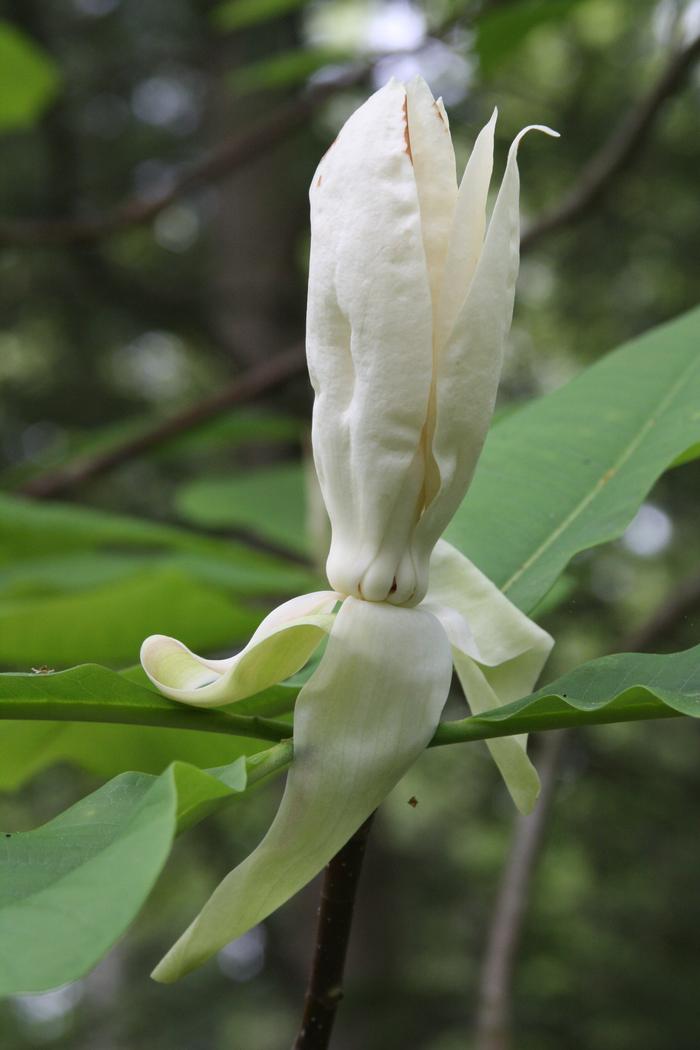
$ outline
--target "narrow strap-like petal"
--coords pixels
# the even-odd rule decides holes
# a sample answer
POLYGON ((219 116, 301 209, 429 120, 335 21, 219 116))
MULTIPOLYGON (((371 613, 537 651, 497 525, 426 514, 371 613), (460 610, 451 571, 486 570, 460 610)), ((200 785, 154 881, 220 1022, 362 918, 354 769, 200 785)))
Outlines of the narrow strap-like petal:
MULTIPOLYGON (((439 541, 433 553, 430 566, 430 586, 424 606, 440 619, 452 645, 455 666, 473 715, 516 700, 532 691, 552 647, 554 639, 519 609, 482 573, 456 549, 444 541, 439 541)), ((488 741, 488 747, 518 808, 528 813, 534 805, 539 791, 538 776, 526 753, 526 736, 520 736, 488 741)))
POLYGON ((157 967, 153 976, 164 983, 176 980, 266 917, 315 876, 379 804, 421 753, 435 731, 449 688, 452 664, 449 642, 439 622, 426 611, 347 599, 340 610, 320 666, 298 696, 294 725, 294 759, 281 805, 268 833, 255 851, 224 879, 192 924, 157 967))
POLYGON ((517 165, 517 146, 528 130, 540 130, 556 136, 549 128, 534 126, 520 132, 511 146, 505 172, 479 259, 465 300, 445 345, 441 347, 439 368, 436 383, 436 414, 432 451, 440 476, 440 488, 431 505, 427 507, 416 529, 416 557, 420 562, 422 550, 431 549, 450 521, 465 494, 474 472, 491 418, 501 372, 505 339, 510 327, 519 259, 519 177, 517 165))
POLYGON ((464 303, 482 251, 486 226, 486 206, 493 165, 494 137, 497 114, 495 109, 491 118, 478 135, 468 161, 458 192, 450 232, 447 257, 440 296, 440 307, 437 326, 436 341, 440 348, 445 345, 464 303))
POLYGON ((223 660, 209 660, 193 653, 182 643, 168 636, 156 635, 146 638, 141 649, 141 663, 150 680, 159 691, 171 699, 199 707, 222 706, 250 696, 291 676, 303 667, 333 623, 332 609, 342 596, 332 591, 322 591, 296 597, 273 610, 262 622, 245 648, 233 657, 223 660))
POLYGON ((410 599, 416 586, 412 559, 405 555, 411 530, 417 518, 424 475, 421 442, 432 380, 432 308, 407 119, 405 88, 394 80, 376 93, 352 115, 320 164, 311 186, 311 248, 307 319, 307 355, 314 392, 313 443, 317 472, 332 525, 332 541, 327 570, 331 586, 357 597, 400 604, 410 599))

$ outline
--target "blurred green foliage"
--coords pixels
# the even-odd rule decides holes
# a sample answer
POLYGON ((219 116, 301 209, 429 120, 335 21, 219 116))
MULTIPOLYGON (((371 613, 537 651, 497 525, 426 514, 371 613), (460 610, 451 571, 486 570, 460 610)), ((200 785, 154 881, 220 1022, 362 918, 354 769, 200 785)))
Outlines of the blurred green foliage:
POLYGON ((50 56, 34 41, 8 22, 0 22, 0 130, 5 131, 32 125, 41 114, 57 93, 60 81, 59 69, 50 56))
MULTIPOLYGON (((83 244, 21 245, 0 225, 0 445, 7 490, 78 453, 88 455, 208 394, 245 368, 299 341, 303 331, 307 225, 306 189, 318 159, 353 106, 391 74, 405 77, 420 69, 448 106, 460 162, 496 102, 500 109, 499 157, 521 125, 544 121, 562 132, 560 143, 528 143, 521 156, 524 224, 562 199, 592 155, 663 69, 669 50, 690 33, 690 5, 672 0, 468 3, 343 0, 195 3, 184 0, 4 0, 0 7, 1 216, 6 220, 99 217, 127 197, 148 198, 225 137, 247 130, 279 105, 327 56, 380 57, 373 71, 334 95, 302 128, 230 178, 198 186, 147 223, 83 244)), ((69 493, 86 508, 0 503, 0 665, 13 671, 97 659, 114 666, 134 663, 142 635, 161 630, 217 652, 234 649, 276 600, 315 586, 315 574, 277 548, 303 549, 300 506, 284 483, 260 489, 266 473, 297 477, 311 397, 304 378, 265 400, 264 411, 232 412, 69 493)), ((572 742, 562 771, 546 850, 539 868, 518 967, 514 1002, 518 1049, 694 1050, 700 1037, 696 1005, 700 913, 693 882, 698 862, 692 801, 700 789, 697 726, 665 723, 581 730, 572 742)), ((463 1046, 473 1021, 486 926, 514 817, 480 744, 428 753, 384 807, 370 848, 335 1047, 446 1050, 463 1046)), ((271 919, 260 934, 174 991, 149 984, 146 973, 224 873, 253 846, 275 810, 275 788, 229 814, 210 819, 184 838, 137 928, 86 981, 51 998, 0 1003, 0 1037, 7 1048, 262 1048, 288 1045, 299 1016, 315 906, 313 887, 271 919)), ((605 351, 690 308, 696 300, 697 75, 666 104, 632 163, 580 221, 543 238, 523 260, 516 315, 500 398, 504 408, 558 387, 605 351)), ((567 589, 551 604, 544 623, 559 639, 549 677, 618 646, 678 585, 698 572, 699 464, 691 462, 663 477, 624 539, 574 560, 567 589)), ((27 829, 55 815, 99 783, 65 764, 44 771, 20 793, 0 795, 2 826, 27 829)), ((659 644, 666 651, 698 644, 698 615, 690 611, 659 644)), ((96 772, 119 747, 92 727, 96 772)), ((65 757, 52 726, 44 724, 48 749, 65 757)), ((621 383, 605 395, 626 405, 629 393, 621 383)), ((7 746, 19 761, 21 743, 5 728, 7 746)))

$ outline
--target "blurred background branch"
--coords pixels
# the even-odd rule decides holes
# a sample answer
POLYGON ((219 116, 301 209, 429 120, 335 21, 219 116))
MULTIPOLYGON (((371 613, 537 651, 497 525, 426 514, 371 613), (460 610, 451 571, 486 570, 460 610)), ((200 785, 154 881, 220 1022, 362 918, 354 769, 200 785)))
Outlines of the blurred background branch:
POLYGON ((25 496, 44 499, 64 496, 87 482, 120 466, 133 458, 144 455, 182 434, 196 429, 225 411, 258 399, 282 386, 291 378, 305 372, 306 362, 303 346, 297 346, 253 367, 213 395, 160 422, 150 426, 138 434, 95 455, 79 458, 66 466, 35 477, 20 487, 19 491, 25 496))
POLYGON ((537 219, 522 235, 521 250, 526 253, 545 236, 582 218, 617 177, 633 162, 668 100, 682 88, 700 55, 700 34, 695 39, 672 54, 659 77, 622 118, 608 138, 585 166, 560 203, 537 219))
MULTIPOLYGON (((513 987, 519 951, 537 864, 546 843, 546 832, 556 794, 556 788, 566 756, 569 739, 576 731, 566 730, 545 734, 537 739, 541 794, 533 814, 516 817, 511 842, 490 920, 480 977, 476 1026, 476 1050, 509 1050, 513 1045, 513 987)), ((676 628, 692 614, 700 612, 700 573, 680 583, 648 620, 622 640, 615 652, 652 652, 665 643, 676 628)))
MULTIPOLYGON (((172 180, 167 189, 138 196, 119 205, 111 215, 89 220, 68 219, 0 224, 0 242, 29 245, 74 244, 109 236, 130 226, 147 223, 189 190, 233 173, 300 128, 330 95, 366 78, 372 67, 361 67, 301 95, 272 113, 260 124, 220 144, 212 154, 172 180)), ((520 249, 526 254, 547 235, 579 220, 633 160, 666 103, 682 87, 700 54, 700 35, 673 54, 652 87, 629 110, 578 177, 560 204, 524 230, 520 249)), ((208 398, 112 448, 27 481, 19 490, 28 496, 45 498, 59 496, 184 432, 237 405, 251 401, 303 371, 302 350, 277 355, 275 361, 251 370, 213 398, 208 398)), ((86 267, 93 270, 97 261, 94 255, 86 267)), ((454 19, 442 29, 444 33, 453 27, 454 19)))
POLYGON ((132 227, 149 223, 170 205, 193 190, 227 177, 273 148, 304 125, 313 111, 325 101, 333 90, 339 90, 349 85, 346 79, 340 77, 336 84, 309 91, 285 103, 251 127, 222 141, 211 153, 172 178, 165 187, 147 188, 117 205, 109 213, 93 217, 55 218, 36 220, 0 220, 0 242, 9 245, 36 246, 80 244, 108 237, 132 227))
MULTIPOLYGON (((371 64, 339 75, 333 80, 303 92, 249 128, 221 142, 211 153, 172 178, 166 187, 147 189, 115 206, 111 212, 96 217, 0 220, 0 244, 29 246, 79 244, 109 237, 129 227, 148 223, 170 205, 193 190, 231 175, 297 131, 332 94, 365 80, 372 70, 371 64)), ((668 99, 681 89, 690 71, 700 55, 700 36, 672 54, 661 74, 648 91, 636 101, 585 167, 559 204, 543 215, 524 231, 520 250, 527 252, 546 235, 580 219, 634 159, 668 99)), ((454 27, 455 19, 450 19, 442 34, 454 27)))

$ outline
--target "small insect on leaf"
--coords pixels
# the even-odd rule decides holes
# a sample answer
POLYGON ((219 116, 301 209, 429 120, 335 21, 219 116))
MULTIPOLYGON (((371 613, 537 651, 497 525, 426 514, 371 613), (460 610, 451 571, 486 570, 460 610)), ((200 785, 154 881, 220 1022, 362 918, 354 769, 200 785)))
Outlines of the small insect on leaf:
POLYGON ((408 801, 408 803, 411 807, 415 809, 418 805, 418 801, 416 797, 412 796, 408 801))

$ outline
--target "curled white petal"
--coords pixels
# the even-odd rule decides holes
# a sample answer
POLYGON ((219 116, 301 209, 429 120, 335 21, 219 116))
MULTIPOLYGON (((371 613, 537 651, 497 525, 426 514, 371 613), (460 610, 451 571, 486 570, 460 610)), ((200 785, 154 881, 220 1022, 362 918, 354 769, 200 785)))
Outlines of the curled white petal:
POLYGON ((339 610, 322 663, 298 696, 294 724, 294 758, 281 804, 271 828, 255 851, 225 878, 193 922, 152 974, 163 983, 173 981, 202 963, 226 943, 239 936, 266 917, 315 876, 378 805, 425 748, 436 727, 449 689, 452 666, 449 642, 439 622, 427 611, 347 599, 339 610))
POLYGON ((166 636, 156 635, 146 638, 141 649, 141 663, 150 680, 159 691, 171 699, 195 706, 206 707, 222 706, 250 696, 291 676, 303 667, 333 623, 332 609, 342 596, 332 591, 322 591, 296 597, 276 608, 263 620, 243 651, 228 659, 210 660, 192 653, 182 642, 166 636))

